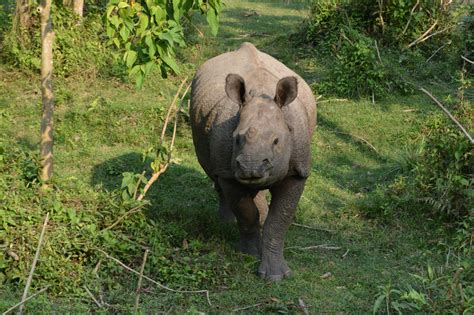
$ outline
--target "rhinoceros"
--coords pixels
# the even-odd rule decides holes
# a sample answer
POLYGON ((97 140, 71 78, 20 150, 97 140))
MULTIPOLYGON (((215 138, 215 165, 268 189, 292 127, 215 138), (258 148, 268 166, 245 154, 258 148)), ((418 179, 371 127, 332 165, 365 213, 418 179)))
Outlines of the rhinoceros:
POLYGON ((311 170, 311 157, 310 146, 312 133, 316 123, 316 103, 310 88, 302 78, 283 64, 269 55, 258 50, 251 43, 244 43, 238 50, 221 54, 205 62, 198 70, 193 80, 190 111, 193 140, 198 160, 205 172, 212 180, 219 197, 219 214, 224 220, 237 219, 240 235, 240 251, 261 258, 258 274, 264 279, 278 281, 291 274, 283 254, 285 235, 293 219, 297 205, 311 170), (271 192, 271 203, 267 204, 266 191, 271 192))

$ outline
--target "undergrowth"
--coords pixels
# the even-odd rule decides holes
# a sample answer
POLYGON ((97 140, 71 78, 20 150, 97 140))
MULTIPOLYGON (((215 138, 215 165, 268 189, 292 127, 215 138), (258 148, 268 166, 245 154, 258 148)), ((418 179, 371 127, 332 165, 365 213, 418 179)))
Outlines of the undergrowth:
POLYGON ((50 285, 49 293, 57 294, 70 294, 84 296, 84 285, 97 291, 122 288, 127 288, 128 278, 121 267, 106 259, 98 250, 103 250, 130 265, 134 266, 140 263, 145 249, 150 250, 145 272, 156 280, 166 283, 173 283, 174 288, 198 289, 204 286, 212 287, 225 282, 230 272, 231 265, 223 262, 216 264, 223 257, 219 253, 208 249, 212 242, 193 239, 177 244, 173 236, 176 232, 182 237, 182 233, 158 219, 154 219, 148 204, 122 200, 119 190, 110 192, 77 185, 74 192, 57 188, 46 196, 40 192, 38 178, 38 165, 33 155, 6 141, 1 141, 0 146, 0 188, 4 193, 0 195, 0 237, 1 241, 0 270, 0 284, 23 287, 30 269, 45 213, 50 212, 50 222, 47 228, 46 237, 41 249, 41 258, 36 268, 33 287, 37 289, 50 285), (134 211, 142 208, 146 210, 134 211), (95 266, 95 272, 91 273, 95 266))
MULTIPOLYGON (((52 22, 54 26, 53 56, 54 72, 55 77, 79 76, 83 78, 93 78, 99 75, 125 77, 126 73, 121 64, 120 59, 115 51, 106 46, 106 37, 101 14, 86 14, 84 18, 80 20, 69 8, 64 7, 60 1, 54 1, 52 8, 52 22)), ((10 27, 8 23, 3 23, 5 30, 3 34, 2 48, 0 55, 7 63, 17 68, 27 71, 39 72, 41 65, 41 41, 39 19, 39 14, 33 9, 32 18, 32 26, 17 32, 6 30, 10 27)), ((88 7, 91 12, 98 9, 92 5, 88 7)))
POLYGON ((335 95, 353 98, 371 96, 373 100, 395 93, 402 94, 412 93, 420 80, 438 78, 444 81, 453 82, 454 71, 461 61, 460 55, 464 54, 471 55, 473 42, 471 32, 473 27, 472 8, 447 1, 426 0, 422 1, 377 1, 325 0, 311 2, 311 11, 302 28, 301 38, 315 48, 317 58, 333 64, 333 69, 317 84, 319 93, 325 95, 335 95))

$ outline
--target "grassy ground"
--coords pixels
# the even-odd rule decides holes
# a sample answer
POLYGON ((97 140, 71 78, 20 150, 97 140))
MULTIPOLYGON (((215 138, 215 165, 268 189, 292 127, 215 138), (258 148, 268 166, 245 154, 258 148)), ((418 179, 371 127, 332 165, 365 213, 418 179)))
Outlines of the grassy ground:
MULTIPOLYGON (((175 294, 155 288, 148 283, 140 301, 145 313, 159 311, 173 313, 191 312, 225 313, 250 305, 256 305, 241 312, 298 312, 298 299, 302 299, 311 313, 366 313, 371 310, 379 285, 409 282, 410 275, 441 259, 439 255, 426 249, 433 233, 428 225, 406 219, 382 225, 365 217, 360 211, 360 201, 369 197, 378 184, 390 180, 403 163, 408 144, 416 139, 419 123, 434 107, 422 96, 394 97, 372 104, 369 100, 352 101, 323 97, 318 106, 318 127, 313 138, 313 171, 299 205, 296 222, 320 229, 308 229, 292 225, 287 237, 286 257, 295 276, 278 284, 266 283, 255 276, 257 261, 233 251, 238 232, 234 226, 222 226, 217 219, 217 199, 211 184, 196 161, 188 126, 184 122, 179 129, 174 163, 152 189, 149 195, 152 204, 146 211, 158 224, 160 240, 166 240, 168 256, 186 259, 177 266, 190 266, 186 279, 167 277, 167 269, 145 270, 150 277, 165 280, 170 287, 182 287, 189 282, 192 289, 209 289, 212 306, 208 305, 203 294, 175 294), (341 248, 334 250, 305 250, 289 247, 304 247, 325 244, 341 248), (193 286, 193 276, 199 277, 193 286), (321 277, 330 271, 330 277, 321 277)), ((174 77, 167 81, 152 78, 146 82, 143 90, 139 92, 118 80, 102 79, 81 81, 74 78, 57 80, 55 85, 56 105, 55 181, 59 189, 67 193, 68 202, 86 208, 99 203, 96 199, 120 188, 122 171, 142 172, 141 153, 157 142, 164 112, 182 78, 174 77)), ((317 81, 318 73, 327 71, 327 66, 311 57, 308 50, 292 48, 287 35, 296 31, 306 12, 303 1, 237 1, 228 1, 222 15, 220 32, 217 38, 194 38, 188 49, 181 53, 185 75, 191 76, 198 65, 211 56, 237 48, 243 41, 250 41, 296 70, 311 84, 317 81)), ((40 93, 36 78, 1 66, 0 71, 0 135, 27 151, 36 151, 40 109, 40 93)), ((134 304, 136 277, 117 272, 116 285, 110 285, 104 293, 104 300, 109 303, 104 312, 131 312, 134 304)), ((39 297, 26 306, 33 313, 40 306, 44 312, 69 310, 73 312, 100 311, 86 295, 60 295, 52 300, 39 297)), ((18 300, 20 288, 2 288, 1 309, 18 300)), ((138 269, 140 257, 126 262, 138 269)), ((149 245, 157 243, 151 234, 149 245)), ((205 29, 204 23, 197 22, 197 26, 205 29)))

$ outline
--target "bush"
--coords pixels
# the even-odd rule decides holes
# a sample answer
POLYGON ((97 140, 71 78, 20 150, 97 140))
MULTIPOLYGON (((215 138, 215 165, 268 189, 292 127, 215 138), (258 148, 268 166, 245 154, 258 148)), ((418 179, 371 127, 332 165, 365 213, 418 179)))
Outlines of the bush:
POLYGON ((454 64, 459 64, 461 52, 467 55, 472 44, 472 36, 469 32, 472 28, 472 21, 465 17, 473 13, 462 6, 452 4, 450 1, 418 0, 397 1, 393 0, 383 1, 328 0, 320 1, 311 1, 311 12, 303 26, 304 37, 307 42, 315 46, 320 57, 334 61, 334 69, 322 81, 318 92, 348 97, 379 96, 389 93, 397 92, 405 94, 414 91, 410 81, 438 77, 443 80, 452 80, 454 64), (441 59, 446 66, 432 65, 426 62, 435 58, 441 59))
POLYGON ((19 148, 17 144, 0 141, 0 229, 0 285, 11 288, 20 288, 24 287, 37 245, 45 213, 50 212, 50 219, 35 272, 33 287, 38 289, 51 284, 49 292, 55 295, 67 293, 81 296, 85 294, 83 285, 109 293, 128 291, 129 275, 115 264, 105 259, 97 249, 102 249, 134 268, 140 265, 145 246, 150 250, 145 273, 161 282, 172 283, 173 287, 185 286, 191 289, 203 286, 218 285, 227 279, 228 267, 221 268, 225 263, 215 263, 223 259, 218 253, 208 253, 213 240, 208 240, 204 243, 198 239, 189 239, 182 245, 188 233, 168 222, 156 221, 147 216, 146 204, 140 204, 146 210, 128 212, 137 206, 136 202, 120 200, 120 190, 108 192, 77 183, 72 191, 56 189, 48 194, 40 193, 37 178, 38 166, 31 154, 19 148), (101 260, 100 278, 93 270, 101 260))
MULTIPOLYGON (((53 4, 52 13, 53 25, 55 36, 53 50, 54 75, 62 77, 77 75, 93 77, 100 73, 121 75, 118 59, 111 50, 106 47, 101 15, 96 13, 86 15, 80 24, 76 15, 68 8, 63 7, 60 2, 53 4)), ((41 65, 41 44, 39 18, 38 13, 33 12, 33 24, 31 28, 23 31, 20 35, 12 31, 6 32, 2 43, 3 49, 0 55, 9 63, 24 70, 39 72, 41 65)), ((93 13, 96 7, 92 5, 91 9, 93 13)))

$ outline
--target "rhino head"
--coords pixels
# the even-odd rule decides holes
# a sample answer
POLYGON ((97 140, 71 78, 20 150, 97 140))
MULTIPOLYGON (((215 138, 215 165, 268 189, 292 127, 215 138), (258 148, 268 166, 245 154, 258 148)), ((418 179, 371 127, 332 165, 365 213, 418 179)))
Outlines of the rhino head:
POLYGON ((293 77, 282 78, 276 85, 275 98, 265 94, 260 94, 254 90, 247 90, 244 79, 240 75, 234 74, 229 74, 226 79, 225 91, 229 98, 240 105, 239 121, 233 133, 232 170, 236 180, 243 184, 254 187, 263 187, 268 186, 285 177, 288 173, 292 147, 291 130, 285 119, 282 109, 293 101, 297 95, 297 79, 293 77))

